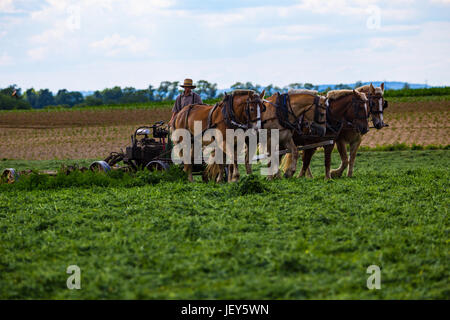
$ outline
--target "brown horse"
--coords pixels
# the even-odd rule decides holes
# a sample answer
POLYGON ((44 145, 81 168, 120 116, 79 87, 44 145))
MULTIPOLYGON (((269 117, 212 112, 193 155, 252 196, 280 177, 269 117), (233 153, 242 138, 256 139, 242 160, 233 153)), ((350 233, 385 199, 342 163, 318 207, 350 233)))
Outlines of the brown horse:
MULTIPOLYGON (((292 177, 296 170, 298 155, 297 147, 293 140, 293 135, 296 130, 300 134, 323 136, 326 131, 326 98, 317 95, 317 91, 309 90, 292 90, 285 94, 276 93, 264 101, 265 108, 261 115, 262 128, 268 130, 266 149, 268 153, 268 158, 271 159, 271 131, 275 129, 279 129, 279 150, 288 149, 295 159, 292 163, 290 167, 285 170, 285 177, 292 177)), ((246 155, 246 169, 248 174, 251 174, 252 170, 249 157, 249 149, 247 146, 246 155)), ((280 170, 274 172, 270 172, 268 178, 280 177, 280 170)), ((271 161, 269 160, 269 167, 271 167, 271 161)))
MULTIPOLYGON (((221 150, 226 151, 226 129, 236 129, 238 128, 247 130, 256 126, 258 115, 261 111, 263 92, 260 96, 252 90, 237 90, 230 95, 226 94, 222 101, 213 106, 209 105, 189 105, 184 107, 176 116, 174 120, 172 129, 187 129, 193 137, 194 133, 194 121, 201 121, 203 133, 209 129, 214 129, 219 130, 222 135, 224 141, 219 142, 221 150)), ((223 181, 224 164, 219 164, 215 163, 208 165, 207 174, 214 177, 217 182, 223 181)), ((237 157, 234 157, 234 162, 231 166, 234 171, 229 176, 229 181, 237 181, 239 178, 239 171, 237 168, 237 157)), ((184 171, 187 172, 189 181, 193 181, 192 172, 192 163, 184 163, 184 171)), ((202 139, 202 147, 210 144, 214 141, 213 139, 207 140, 202 139)), ((191 158, 193 161, 193 148, 191 148, 191 158)), ((179 141, 174 141, 175 144, 180 143, 182 139, 177 140, 179 141)))
MULTIPOLYGON (((320 142, 326 140, 336 139, 345 123, 351 123, 355 129, 364 134, 369 131, 368 118, 368 113, 367 104, 368 100, 365 94, 352 90, 335 90, 328 92, 327 97, 329 106, 327 110, 327 133, 325 137, 321 138, 312 138, 305 136, 300 136, 294 133, 294 142, 298 145, 303 145, 320 142)), ((298 176, 300 177, 305 175, 305 173, 312 177, 309 167, 311 159, 317 148, 304 150, 302 158, 303 162, 302 168, 298 176)), ((331 154, 334 147, 334 144, 324 146, 325 160, 325 178, 330 179, 331 154)), ((289 167, 293 159, 292 154, 286 154, 283 167, 289 167)))
MULTIPOLYGON (((356 130, 349 124, 345 124, 336 140, 336 145, 341 158, 341 163, 338 169, 331 171, 331 178, 341 177, 345 169, 348 167, 347 177, 351 177, 353 174, 354 163, 356 158, 357 151, 361 143, 363 134, 356 130), (348 159, 346 147, 348 143, 350 150, 350 156, 348 159)), ((384 123, 383 112, 388 106, 387 101, 384 100, 384 83, 382 83, 380 87, 375 88, 372 84, 363 86, 356 89, 356 91, 365 93, 368 99, 369 111, 374 127, 378 130, 388 125, 384 123)))

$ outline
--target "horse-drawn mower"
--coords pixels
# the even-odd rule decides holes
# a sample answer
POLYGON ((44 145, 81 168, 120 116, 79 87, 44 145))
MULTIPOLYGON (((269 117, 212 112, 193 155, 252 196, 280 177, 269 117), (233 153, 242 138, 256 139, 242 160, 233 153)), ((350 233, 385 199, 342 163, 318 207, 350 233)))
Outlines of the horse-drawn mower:
MULTIPOLYGON (((131 137, 131 144, 119 152, 112 152, 103 160, 99 161, 95 161, 88 167, 68 166, 63 165, 59 172, 69 173, 77 170, 82 171, 92 171, 107 172, 111 170, 122 170, 128 172, 135 172, 139 170, 147 169, 152 171, 156 170, 160 171, 167 170, 173 163, 171 159, 171 153, 173 145, 170 139, 168 128, 164 126, 164 122, 160 121, 150 126, 141 126, 136 129, 131 137)), ((24 175, 31 174, 33 170, 27 170, 19 171, 13 168, 8 168, 2 171, 1 180, 2 183, 12 183, 24 175)), ((58 171, 43 171, 38 174, 44 174, 53 176, 58 174, 58 171)), ((196 170, 202 169, 197 166, 196 170)))
MULTIPOLYGON (((88 167, 80 167, 76 165, 62 166, 59 171, 41 171, 37 174, 43 174, 52 176, 56 176, 60 172, 68 174, 74 171, 81 171, 108 172, 112 170, 120 170, 128 172, 135 172, 139 170, 162 171, 166 170, 173 164, 171 156, 173 145, 169 135, 169 130, 162 120, 150 126, 141 126, 137 128, 131 136, 131 144, 124 149, 126 151, 112 152, 103 160, 95 161, 88 167)), ((19 171, 13 168, 8 168, 3 170, 2 174, 0 178, 0 183, 13 183, 22 176, 30 174, 37 171, 29 170, 25 170, 19 171)), ((332 144, 333 140, 299 147, 298 150, 302 150, 332 144)), ((202 175, 206 166, 205 161, 201 164, 194 164, 193 169, 193 174, 202 175)), ((267 158, 265 154, 253 156, 253 161, 258 161, 267 158)), ((279 155, 286 154, 289 150, 280 150, 279 155)), ((228 174, 228 168, 225 168, 225 182, 228 174)), ((207 177, 203 176, 203 180, 207 182, 207 177)))

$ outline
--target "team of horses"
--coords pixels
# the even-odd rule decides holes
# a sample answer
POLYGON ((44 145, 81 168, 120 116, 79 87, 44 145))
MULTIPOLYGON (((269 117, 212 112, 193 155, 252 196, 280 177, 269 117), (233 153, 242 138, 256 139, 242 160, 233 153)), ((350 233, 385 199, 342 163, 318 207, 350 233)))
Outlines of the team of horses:
MULTIPOLYGON (((226 129, 243 129, 258 137, 262 129, 266 129, 267 136, 265 148, 268 160, 277 157, 282 166, 268 173, 268 180, 280 176, 283 169, 285 177, 292 177, 296 171, 299 154, 298 147, 325 141, 333 142, 324 146, 325 170, 325 179, 340 177, 348 167, 348 177, 352 177, 356 153, 361 143, 362 136, 369 131, 369 121, 372 121, 374 128, 380 129, 388 125, 384 123, 383 112, 389 105, 384 99, 384 82, 379 88, 370 84, 351 90, 332 90, 325 95, 319 95, 317 91, 304 89, 291 90, 287 93, 276 93, 265 99, 265 90, 260 94, 252 90, 237 90, 224 96, 222 100, 214 105, 196 104, 185 106, 176 116, 171 124, 171 129, 186 129, 193 135, 195 121, 201 121, 203 133, 210 129, 215 129, 221 132, 223 139, 219 141, 220 147, 225 153, 234 153, 233 164, 209 163, 203 177, 221 183, 226 175, 229 182, 239 180, 238 151, 235 147, 232 151, 226 139, 226 129), (271 155, 271 135, 273 128, 278 130, 278 150, 287 150, 283 160, 281 152, 277 155, 271 155), (336 144, 342 162, 337 170, 331 170, 331 154, 336 144), (350 156, 346 155, 349 144, 350 156), (224 175, 225 169, 228 174, 224 175)), ((299 177, 305 176, 312 177, 311 171, 309 167, 311 159, 317 148, 309 148, 302 151, 302 167, 298 174, 299 177)), ((252 173, 252 150, 247 135, 245 153, 245 167, 248 174, 252 173)), ((192 162, 184 163, 184 169, 190 181, 193 181, 192 172, 192 162)), ((211 144, 215 139, 211 137, 202 140, 202 147, 211 144)), ((272 167, 269 160, 268 167, 272 167)))

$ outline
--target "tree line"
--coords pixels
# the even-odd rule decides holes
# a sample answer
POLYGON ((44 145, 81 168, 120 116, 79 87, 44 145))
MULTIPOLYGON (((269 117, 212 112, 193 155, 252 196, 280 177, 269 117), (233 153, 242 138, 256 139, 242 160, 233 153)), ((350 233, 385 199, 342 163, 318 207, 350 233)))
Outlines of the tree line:
MULTIPOLYGON (((150 102, 167 101, 173 101, 182 90, 179 86, 179 82, 162 81, 158 87, 154 87, 150 85, 145 89, 136 89, 132 87, 128 87, 122 88, 118 86, 94 92, 90 95, 85 96, 80 92, 61 89, 54 95, 49 89, 44 89, 36 90, 31 88, 24 91, 16 85, 12 85, 6 88, 0 90, 0 110, 25 109, 40 109, 55 106, 69 108, 74 106, 79 107, 107 105, 122 104, 142 104, 150 102)), ((319 86, 308 83, 293 83, 283 87, 275 86, 271 84, 267 86, 263 86, 249 82, 237 82, 230 87, 230 91, 238 89, 248 89, 260 92, 265 89, 267 97, 277 92, 285 92, 291 89, 312 89, 317 90, 319 86)), ((221 98, 224 94, 217 89, 217 84, 209 82, 205 80, 201 80, 196 83, 195 92, 201 95, 203 100, 221 98)), ((389 92, 386 96, 423 95, 439 95, 446 94, 450 95, 450 88, 409 89, 406 85, 403 90, 398 90, 394 93, 389 92)), ((343 84, 339 84, 324 90, 324 92, 333 89, 352 89, 352 87, 343 84)), ((362 86, 362 82, 357 82, 354 87, 362 86)))
MULTIPOLYGON (((158 87, 154 87, 150 85, 145 89, 138 89, 131 87, 122 88, 118 86, 95 91, 93 94, 85 96, 80 92, 63 89, 54 94, 48 89, 43 89, 37 90, 31 88, 24 91, 16 85, 12 85, 6 88, 0 90, 0 109, 6 110, 19 109, 40 109, 53 106, 64 107, 68 108, 76 106, 77 107, 122 104, 140 104, 149 102, 172 101, 182 92, 178 81, 162 81, 158 87)), ((230 90, 243 89, 249 89, 261 92, 264 88, 269 96, 278 91, 301 88, 312 89, 318 88, 310 83, 294 83, 282 88, 271 84, 265 87, 249 82, 237 82, 230 87, 230 90)), ((196 87, 195 92, 200 94, 203 100, 221 98, 224 92, 219 92, 216 83, 211 83, 205 80, 201 80, 195 83, 196 87)))

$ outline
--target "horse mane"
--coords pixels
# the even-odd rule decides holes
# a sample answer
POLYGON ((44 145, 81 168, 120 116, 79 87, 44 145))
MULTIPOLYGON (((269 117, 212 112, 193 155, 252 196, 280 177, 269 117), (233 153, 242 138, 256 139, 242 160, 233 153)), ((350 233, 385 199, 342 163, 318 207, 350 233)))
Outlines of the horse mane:
MULTIPOLYGON (((370 91, 370 85, 366 85, 359 87, 355 89, 357 92, 364 93, 369 93, 370 91)), ((375 93, 378 93, 382 95, 384 94, 383 89, 382 91, 381 87, 375 87, 374 85, 375 93)))
POLYGON ((350 90, 344 89, 342 90, 332 90, 327 93, 327 98, 331 100, 336 100, 342 97, 347 96, 353 94, 353 90, 350 90))
POLYGON ((317 95, 318 93, 318 91, 317 90, 301 89, 290 89, 288 92, 288 94, 302 94, 317 95))
POLYGON ((356 91, 361 92, 368 92, 370 87, 370 85, 365 85, 361 86, 355 89, 356 91))
POLYGON ((253 94, 257 94, 256 93, 254 90, 242 89, 238 89, 233 91, 232 90, 232 94, 235 96, 248 95, 249 93, 253 94))

